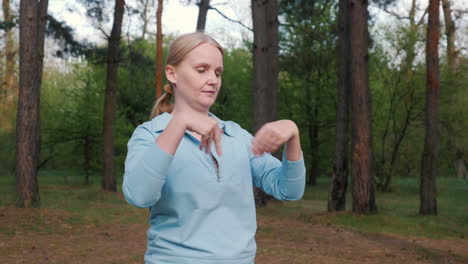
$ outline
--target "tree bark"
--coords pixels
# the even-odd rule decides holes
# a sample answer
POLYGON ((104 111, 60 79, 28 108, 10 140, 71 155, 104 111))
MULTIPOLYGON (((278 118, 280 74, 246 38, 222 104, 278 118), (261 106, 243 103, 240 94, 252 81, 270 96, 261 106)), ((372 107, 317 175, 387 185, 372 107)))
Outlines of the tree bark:
POLYGON ((44 53, 44 40, 46 19, 48 4, 48 0, 21 0, 20 5, 20 87, 19 91, 16 134, 16 186, 18 198, 17 203, 18 207, 38 207, 40 204, 39 188, 37 180, 37 169, 39 157, 40 143, 40 92, 42 80, 43 61, 44 53))
POLYGON ((279 73, 278 64, 278 10, 277 1, 273 0, 252 0, 252 11, 254 35, 253 53, 254 75, 254 131, 256 131, 264 124, 276 120, 277 110, 278 71, 279 73))
POLYGON ((163 58, 162 43, 163 39, 162 30, 162 20, 163 4, 163 0, 158 0, 157 14, 157 33, 156 46, 157 50, 156 55, 156 71, 155 75, 156 79, 155 81, 156 89, 156 99, 160 97, 162 94, 162 82, 163 62, 163 58))
POLYGON ((116 94, 117 88, 118 66, 119 52, 121 32, 125 1, 123 0, 115 0, 114 19, 111 34, 108 43, 107 66, 106 87, 105 94, 104 117, 103 131, 104 139, 104 173, 102 183, 102 189, 116 192, 117 190, 115 172, 114 149, 114 128, 116 108, 116 94))
POLYGON ((368 1, 350 0, 350 45, 351 55, 350 60, 351 64, 352 104, 352 191, 353 201, 352 210, 357 213, 366 214, 376 212, 377 208, 376 209, 373 181, 373 161, 372 140, 371 107, 368 73, 368 30, 367 21, 368 15, 367 11, 368 1))
POLYGON ((349 140, 349 113, 350 79, 350 58, 349 11, 348 0, 339 0, 339 50, 338 54, 339 70, 337 96, 338 100, 336 122, 336 133, 335 154, 333 167, 332 178, 330 185, 328 200, 328 212, 346 210, 346 194, 348 182, 348 162, 349 140))
POLYGON ((430 0, 428 14, 429 14, 426 45, 426 99, 425 126, 425 136, 424 149, 422 157, 420 189, 420 214, 424 214, 437 215, 436 188, 436 169, 439 141, 439 126, 438 111, 440 86, 439 65, 438 49, 439 35, 439 4, 438 0, 430 0))
POLYGON ((464 153, 460 150, 458 150, 456 154, 455 165, 456 170, 457 178, 462 179, 468 179, 468 171, 466 168, 464 158, 464 153))
MULTIPOLYGON (((1 95, 2 103, 0 107, 2 110, 2 115, 0 118, 2 121, 2 129, 9 131, 13 129, 13 125, 11 121, 14 110, 17 108, 15 104, 16 98, 18 94, 18 85, 17 80, 15 74, 15 63, 17 54, 17 50, 14 48, 13 31, 12 27, 6 27, 5 30, 5 41, 4 52, 6 59, 6 66, 4 75, 2 79, 1 95)), ((4 23, 13 23, 13 19, 11 11, 10 4, 9 0, 2 0, 2 6, 4 17, 4 23)))
POLYGON ((148 14, 148 10, 149 0, 139 0, 139 1, 143 6, 143 10, 141 16, 141 17, 143 21, 142 34, 141 39, 145 39, 147 32, 148 25, 149 21, 148 14))
MULTIPOLYGON (((257 131, 263 124, 276 120, 277 110, 278 74, 279 73, 278 58, 278 2, 275 0, 252 0, 251 3, 254 35, 253 52, 254 79, 253 83, 254 91, 254 109, 253 132, 257 131)), ((256 200, 257 206, 266 205, 261 203, 257 203, 257 201, 265 201, 264 194, 256 195, 256 200)), ((257 190, 254 194, 262 193, 257 190)))
POLYGON ((200 32, 204 32, 205 30, 206 20, 207 14, 209 7, 210 0, 200 0, 199 5, 199 12, 197 22, 196 31, 200 32))
POLYGON ((456 63, 457 65, 456 59, 457 56, 455 44, 455 30, 456 32, 455 24, 452 18, 451 13, 452 13, 451 8, 450 1, 448 0, 442 0, 442 5, 444 14, 445 26, 445 32, 447 40, 447 60, 449 68, 452 73, 455 73, 456 69, 456 63))
POLYGON ((312 186, 317 184, 318 172, 318 153, 319 141, 318 143, 319 135, 319 131, 317 119, 318 111, 318 103, 316 102, 314 106, 314 112, 315 112, 314 116, 315 122, 309 124, 309 138, 311 142, 311 148, 312 156, 310 162, 310 168, 308 184, 312 186))
POLYGON ((308 178, 308 184, 312 186, 317 184, 319 160, 319 155, 318 151, 319 147, 319 104, 321 91, 319 86, 314 95, 314 98, 311 98, 311 92, 309 88, 307 91, 307 98, 312 102, 314 102, 312 110, 310 106, 307 106, 306 108, 309 114, 309 132, 310 146, 310 150, 312 154, 310 162, 310 168, 308 178))

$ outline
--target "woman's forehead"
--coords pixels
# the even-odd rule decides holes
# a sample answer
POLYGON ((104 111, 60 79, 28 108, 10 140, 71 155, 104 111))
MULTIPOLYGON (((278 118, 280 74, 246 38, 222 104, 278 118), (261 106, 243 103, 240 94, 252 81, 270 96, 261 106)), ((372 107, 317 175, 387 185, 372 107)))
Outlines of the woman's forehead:
POLYGON ((212 44, 208 43, 204 43, 198 46, 188 53, 185 59, 186 60, 192 64, 206 64, 214 66, 218 64, 222 66, 223 64, 223 56, 221 52, 217 47, 212 44))

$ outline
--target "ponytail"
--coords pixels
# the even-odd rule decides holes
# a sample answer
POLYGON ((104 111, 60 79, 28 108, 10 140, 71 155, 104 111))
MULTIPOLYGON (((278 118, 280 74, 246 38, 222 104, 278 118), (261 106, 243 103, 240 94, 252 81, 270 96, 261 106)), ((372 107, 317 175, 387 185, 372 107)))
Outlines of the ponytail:
POLYGON ((165 112, 169 112, 168 113, 172 112, 174 106, 173 105, 171 101, 173 94, 173 89, 171 85, 167 84, 163 87, 165 92, 160 98, 159 97, 155 103, 151 112, 150 119, 152 119, 161 114, 165 112))

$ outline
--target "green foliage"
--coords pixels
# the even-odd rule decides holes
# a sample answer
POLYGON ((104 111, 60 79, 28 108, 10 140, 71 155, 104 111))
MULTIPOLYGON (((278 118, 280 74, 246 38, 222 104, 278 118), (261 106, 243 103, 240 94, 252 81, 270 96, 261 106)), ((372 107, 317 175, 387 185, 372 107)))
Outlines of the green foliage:
POLYGON ((332 160, 334 149, 337 75, 336 52, 337 39, 336 30, 336 8, 331 1, 282 1, 280 5, 280 13, 285 22, 280 28, 280 62, 279 117, 295 120, 300 129, 304 155, 309 174, 322 175, 330 175, 332 160))
POLYGON ((16 138, 14 131, 0 131, 0 140, 1 144, 0 153, 0 171, 14 171, 16 159, 15 160, 16 146, 15 142, 16 138))
POLYGON ((373 109, 372 108, 375 166, 375 173, 378 189, 385 191, 391 190, 390 180, 394 176, 417 176, 420 168, 414 164, 420 164, 423 140, 422 136, 424 131, 422 125, 425 94, 425 76, 421 66, 415 67, 405 63, 413 63, 403 59, 398 67, 392 68, 396 63, 393 56, 378 43, 376 43, 371 53, 371 59, 369 64, 370 76, 370 81, 373 109))
POLYGON ((454 160, 461 159, 465 161, 465 166, 468 166, 468 139, 467 135, 468 127, 468 116, 467 112, 468 98, 468 88, 467 90, 468 78, 465 72, 468 72, 468 58, 460 58, 455 74, 450 71, 445 63, 441 69, 440 113, 441 131, 441 138, 439 170, 446 175, 456 175, 454 164, 454 160))
POLYGON ((224 57, 224 72, 222 76, 222 86, 216 102, 210 110, 212 112, 221 119, 226 120, 232 120, 237 123, 242 127, 250 131, 252 129, 253 119, 253 91, 252 87, 253 79, 253 70, 251 52, 246 49, 234 49, 232 50, 226 50, 224 57))
POLYGON ((79 65, 72 65, 72 72, 64 73, 52 70, 46 71, 41 97, 42 101, 41 107, 42 119, 42 144, 41 159, 50 168, 71 168, 78 169, 82 168, 89 173, 91 170, 100 169, 102 133, 103 92, 100 88, 98 76, 100 71, 97 67, 93 68, 79 65))
MULTIPOLYGON (((377 40, 371 52, 370 69, 370 79, 373 107, 373 124, 375 171, 377 183, 381 190, 389 191, 392 187, 384 188, 386 178, 390 179, 396 176, 409 176, 418 177, 420 173, 420 166, 424 141, 426 82, 426 73, 424 57, 424 27, 411 26, 400 21, 392 25, 380 26, 374 30, 377 40)), ((438 176, 455 176, 454 162, 458 152, 462 157, 466 151, 468 145, 463 134, 468 127, 465 110, 467 90, 465 90, 468 79, 462 74, 463 70, 454 75, 448 71, 446 64, 441 63, 440 118, 440 150, 438 164, 438 176)), ((466 59, 461 57, 459 67, 466 70, 466 59)), ((444 62, 443 58, 439 61, 444 62)))
MULTIPOLYGON (((118 103, 118 111, 125 119, 129 123, 134 127, 148 120, 151 109, 155 101, 155 52, 154 43, 143 40, 136 40, 123 47, 123 55, 119 70, 118 93, 117 97, 118 103)), ((164 49, 164 54, 167 52, 164 49)))

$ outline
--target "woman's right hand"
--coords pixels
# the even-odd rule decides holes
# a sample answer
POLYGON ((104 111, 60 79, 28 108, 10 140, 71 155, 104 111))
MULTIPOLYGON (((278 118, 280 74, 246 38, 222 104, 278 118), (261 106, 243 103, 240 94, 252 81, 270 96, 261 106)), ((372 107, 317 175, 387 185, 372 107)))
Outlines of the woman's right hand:
POLYGON ((218 121, 214 118, 207 115, 196 113, 184 114, 180 115, 179 113, 175 117, 175 118, 179 117, 183 119, 187 130, 197 133, 201 136, 200 144, 200 148, 202 151, 205 147, 205 151, 209 154, 212 141, 215 145, 216 151, 218 155, 222 155, 221 144, 221 138, 223 131, 218 125, 218 121))

